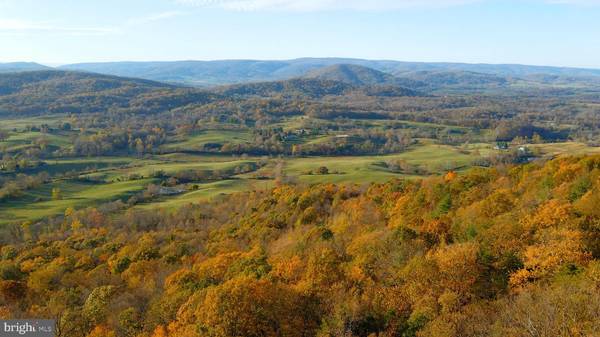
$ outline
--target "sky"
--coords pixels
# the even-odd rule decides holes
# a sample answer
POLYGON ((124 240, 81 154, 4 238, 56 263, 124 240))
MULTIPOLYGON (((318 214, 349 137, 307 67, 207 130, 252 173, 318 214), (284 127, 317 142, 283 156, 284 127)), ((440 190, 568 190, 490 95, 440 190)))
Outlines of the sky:
POLYGON ((0 0, 0 62, 30 61, 53 65, 84 62, 243 59, 289 59, 303 57, 344 57, 432 62, 509 63, 600 68, 600 0, 288 0, 0 0))

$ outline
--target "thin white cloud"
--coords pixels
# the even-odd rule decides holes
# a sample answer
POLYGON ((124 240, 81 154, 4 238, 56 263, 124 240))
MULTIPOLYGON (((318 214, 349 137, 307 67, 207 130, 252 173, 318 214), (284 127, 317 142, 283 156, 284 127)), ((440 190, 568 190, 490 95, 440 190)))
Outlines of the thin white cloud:
MULTIPOLYGON (((92 26, 88 27, 62 25, 51 22, 33 21, 21 19, 12 19, 0 18, 0 36, 25 36, 42 33, 54 35, 73 36, 99 36, 119 33, 128 26, 133 26, 147 24, 187 14, 185 12, 179 11, 167 11, 165 12, 157 13, 142 17, 133 18, 116 27, 96 27, 92 26)), ((4 1, 0 0, 0 6, 4 1)))
POLYGON ((61 35, 82 36, 94 36, 111 34, 118 32, 119 29, 102 27, 72 27, 56 25, 48 22, 39 22, 17 19, 4 19, 0 18, 0 32, 4 35, 17 35, 22 36, 30 34, 36 34, 41 32, 61 34, 61 35))
POLYGON ((129 25, 141 25, 172 18, 183 15, 185 15, 185 13, 181 11, 165 11, 167 12, 157 13, 142 17, 129 19, 127 23, 129 25))
POLYGON ((278 11, 307 11, 348 10, 360 10, 374 11, 391 10, 424 7, 443 7, 468 4, 469 3, 479 2, 481 0, 173 0, 180 4, 196 6, 221 8, 226 10, 247 11, 269 10, 278 11))
MULTIPOLYGON (((52 22, 35 21, 20 19, 12 19, 0 18, 0 36, 9 36, 24 37, 42 34, 60 36, 101 36, 120 33, 129 26, 143 25, 187 14, 185 12, 177 11, 168 11, 154 14, 142 17, 133 18, 118 26, 112 27, 101 27, 93 26, 87 27, 63 25, 52 22)), ((4 2, 0 0, 0 5, 4 2)))

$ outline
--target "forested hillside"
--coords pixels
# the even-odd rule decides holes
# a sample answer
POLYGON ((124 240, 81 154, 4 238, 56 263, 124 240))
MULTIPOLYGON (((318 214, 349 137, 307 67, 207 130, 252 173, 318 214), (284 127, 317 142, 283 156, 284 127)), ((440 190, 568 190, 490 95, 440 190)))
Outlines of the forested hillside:
POLYGON ((339 64, 315 70, 304 76, 307 78, 312 78, 316 79, 338 81, 358 85, 391 85, 395 84, 396 78, 392 75, 366 67, 349 64, 339 64))
POLYGON ((288 99, 292 98, 307 99, 320 99, 326 96, 344 96, 359 95, 391 97, 418 96, 422 94, 407 88, 392 84, 377 83, 369 84, 365 82, 315 78, 304 78, 281 81, 241 84, 219 87, 212 90, 227 97, 272 97, 288 99))
POLYGON ((465 71, 417 71, 400 74, 405 78, 411 79, 417 83, 424 83, 424 86, 431 90, 441 89, 466 90, 475 91, 488 89, 489 90, 502 88, 506 88, 512 82, 517 81, 513 78, 504 77, 496 75, 465 71))
POLYGON ((325 80, 299 79, 285 81, 267 82, 240 84, 216 88, 215 90, 225 96, 234 97, 280 97, 289 98, 305 96, 309 98, 321 98, 328 95, 344 95, 351 92, 355 87, 350 84, 339 81, 325 80))
POLYGON ((289 100, 308 101, 319 100, 326 96, 349 96, 360 95, 390 97, 416 96, 421 94, 403 87, 392 85, 383 86, 375 85, 355 85, 341 81, 310 79, 296 79, 273 82, 251 83, 219 87, 208 90, 180 87, 152 81, 78 72, 70 72, 50 70, 0 74, 0 115, 11 116, 48 115, 64 113, 81 114, 90 113, 115 114, 157 114, 180 108, 197 108, 209 103, 222 104, 240 104, 239 99, 249 98, 276 99, 276 104, 284 104, 289 100))
POLYGON ((60 113, 126 112, 149 113, 163 112, 172 108, 191 103, 203 103, 208 101, 209 95, 203 92, 190 90, 152 81, 111 76, 88 73, 47 70, 10 73, 0 75, 0 115, 44 115, 60 113))
POLYGON ((29 223, 2 227, 0 273, 0 318, 37 317, 57 317, 61 336, 462 336, 594 336, 600 329, 600 212, 600 156, 587 156, 488 169, 474 169, 462 174, 450 172, 441 177, 366 185, 280 185, 270 190, 237 194, 214 202, 184 207, 177 212, 131 210, 121 214, 118 202, 80 210, 67 209, 64 215, 33 225, 29 223))

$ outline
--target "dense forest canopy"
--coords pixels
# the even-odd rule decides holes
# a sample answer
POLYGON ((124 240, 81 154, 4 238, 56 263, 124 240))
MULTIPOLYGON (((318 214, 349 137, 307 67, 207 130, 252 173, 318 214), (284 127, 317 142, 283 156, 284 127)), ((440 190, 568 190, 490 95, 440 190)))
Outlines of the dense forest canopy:
POLYGON ((0 274, 0 314, 4 317, 44 316, 57 318, 64 336, 532 336, 593 336, 600 328, 600 263, 600 216, 598 212, 600 157, 592 156, 469 172, 413 181, 399 180, 365 186, 338 186, 331 184, 311 186, 281 185, 269 191, 248 192, 211 203, 185 207, 174 213, 129 211, 114 215, 120 206, 112 204, 75 211, 69 208, 64 215, 38 224, 2 227, 0 274))

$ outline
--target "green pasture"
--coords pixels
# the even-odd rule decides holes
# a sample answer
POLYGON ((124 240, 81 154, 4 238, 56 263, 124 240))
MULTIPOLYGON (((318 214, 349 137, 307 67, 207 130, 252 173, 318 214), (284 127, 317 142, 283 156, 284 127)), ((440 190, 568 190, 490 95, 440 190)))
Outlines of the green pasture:
POLYGON ((458 170, 470 165, 477 158, 491 150, 481 146, 481 150, 474 145, 471 150, 460 150, 455 147, 443 145, 430 144, 422 145, 401 154, 378 156, 336 157, 317 157, 295 158, 285 160, 284 172, 289 176, 297 176, 301 182, 312 183, 322 183, 326 182, 341 183, 358 183, 381 182, 396 177, 414 177, 388 171, 381 163, 389 161, 402 160, 409 164, 421 167, 433 173, 442 173, 448 170, 458 170), (327 167, 330 173, 326 175, 306 174, 309 170, 314 172, 321 166, 327 167), (475 150, 480 151, 477 155, 475 150))
POLYGON ((573 155, 598 154, 600 153, 600 147, 596 147, 590 146, 586 144, 578 142, 565 142, 561 143, 546 143, 542 144, 528 145, 528 146, 539 150, 543 155, 548 156, 573 155))
POLYGON ((93 171, 98 174, 107 170, 112 171, 120 168, 129 167, 134 167, 143 165, 147 165, 159 162, 158 160, 137 158, 133 157, 84 157, 81 158, 46 160, 45 165, 27 170, 27 173, 31 174, 43 171, 47 172, 54 176, 55 175, 69 173, 83 173, 93 171))
POLYGON ((25 132, 10 132, 10 136, 5 140, 0 142, 0 147, 4 147, 9 152, 15 152, 26 149, 34 145, 35 141, 44 139, 48 147, 54 147, 56 148, 69 146, 71 142, 70 137, 66 134, 53 134, 30 131, 25 132))
POLYGON ((120 199, 126 199, 132 195, 146 188, 144 187, 154 181, 150 179, 130 181, 107 184, 90 183, 71 180, 65 181, 58 181, 44 186, 38 189, 27 191, 21 198, 0 203, 0 224, 5 223, 10 223, 41 219, 43 217, 61 214, 69 207, 78 208, 98 205, 104 202, 120 199), (52 200, 52 189, 59 188, 61 197, 59 200, 52 200))
POLYGON ((2 118, 0 121, 0 129, 9 130, 15 129, 22 130, 30 126, 36 126, 38 127, 44 124, 49 125, 52 127, 56 127, 68 119, 67 115, 60 114, 56 114, 51 116, 24 117, 20 118, 2 118))
POLYGON ((219 196, 254 189, 264 189, 274 186, 272 181, 255 181, 247 179, 232 179, 230 180, 225 180, 203 184, 199 184, 198 190, 175 196, 157 200, 151 203, 143 204, 136 206, 136 208, 143 209, 175 209, 184 205, 197 203, 203 201, 209 200, 219 196))
POLYGON ((171 150, 183 150, 192 151, 201 150, 205 144, 213 143, 222 144, 227 142, 236 144, 249 142, 252 140, 252 136, 248 131, 236 130, 208 130, 206 131, 200 131, 194 134, 187 136, 182 139, 182 137, 178 137, 179 139, 174 142, 163 145, 162 149, 171 150))

